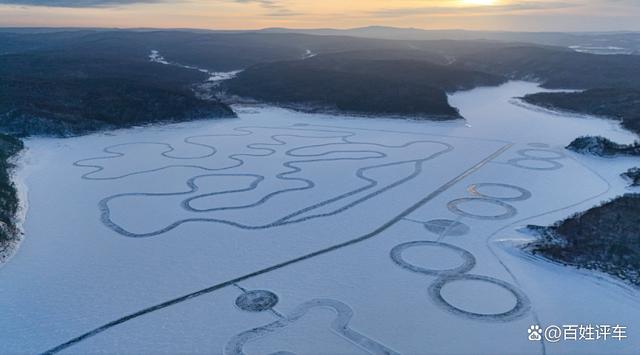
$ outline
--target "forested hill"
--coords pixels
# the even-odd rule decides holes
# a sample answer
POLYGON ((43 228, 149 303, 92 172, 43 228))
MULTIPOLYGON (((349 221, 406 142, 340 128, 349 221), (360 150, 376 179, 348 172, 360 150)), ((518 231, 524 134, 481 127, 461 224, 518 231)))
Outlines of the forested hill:
POLYGON ((403 57, 370 51, 366 52, 347 52, 336 54, 322 54, 305 60, 277 62, 252 66, 223 85, 229 94, 252 98, 278 105, 294 107, 306 110, 319 110, 365 114, 383 114, 437 119, 460 118, 458 111, 448 104, 446 93, 481 86, 496 86, 506 81, 504 77, 475 71, 470 71, 433 63, 434 59, 424 52, 413 51, 403 57))
POLYGON ((593 89, 580 92, 548 93, 539 93, 527 95, 523 98, 526 102, 550 109, 597 116, 621 121, 622 126, 640 135, 640 88, 608 88, 606 89, 593 89))
POLYGON ((169 62, 216 71, 245 70, 238 78, 225 84, 227 93, 298 108, 393 116, 408 116, 438 119, 459 117, 456 109, 448 104, 445 93, 488 85, 498 85, 509 79, 537 80, 545 87, 584 89, 606 88, 633 89, 640 83, 640 56, 619 55, 603 56, 576 52, 562 47, 480 40, 397 40, 340 36, 324 36, 293 33, 128 30, 75 29, 71 30, 24 29, 16 30, 0 30, 0 129, 6 132, 25 134, 74 134, 105 128, 157 122, 233 116, 233 111, 223 102, 203 99, 194 94, 193 88, 207 79, 206 74, 182 67, 152 63, 147 59, 151 50, 158 50, 169 62))
POLYGON ((637 218, 640 213, 640 194, 626 194, 583 212, 574 215, 549 227, 529 226, 540 234, 542 238, 528 246, 532 251, 559 262, 582 268, 598 270, 605 272, 636 285, 640 285, 640 240, 637 235, 640 228, 640 219, 637 218))
POLYGON ((640 56, 632 55, 600 55, 585 53, 581 53, 558 47, 547 47, 527 45, 515 45, 490 48, 482 48, 472 51, 461 49, 459 59, 455 64, 464 68, 483 71, 506 76, 510 78, 534 80, 540 82, 545 88, 564 89, 624 88, 640 88, 640 56))
POLYGON ((77 43, 62 47, 0 55, 0 128, 2 132, 23 135, 39 134, 50 135, 69 135, 85 133, 103 129, 126 127, 134 125, 161 122, 172 122, 200 118, 234 117, 234 113, 227 105, 216 100, 203 100, 195 95, 193 88, 207 79, 207 75, 199 71, 149 62, 149 52, 129 52, 125 42, 120 49, 105 50, 98 41, 91 51, 77 43))

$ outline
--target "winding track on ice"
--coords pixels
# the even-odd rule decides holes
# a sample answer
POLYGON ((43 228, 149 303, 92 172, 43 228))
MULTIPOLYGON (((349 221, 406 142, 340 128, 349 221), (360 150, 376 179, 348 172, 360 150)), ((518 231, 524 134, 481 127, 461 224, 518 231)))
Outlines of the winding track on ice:
MULTIPOLYGON (((54 354, 125 322, 171 306, 233 285, 238 283, 305 260, 363 242, 372 238, 385 231, 453 186, 511 148, 513 144, 507 143, 500 148, 471 167, 447 182, 371 232, 347 241, 270 266, 239 277, 216 284, 211 286, 138 311, 105 324, 44 352, 44 354, 54 354)), ((93 171, 83 175, 83 178, 103 180, 108 178, 95 178, 90 176, 105 169, 99 165, 85 164, 86 161, 95 159, 85 159, 75 163, 76 166, 93 167, 93 171)), ((114 177, 117 179, 128 176, 175 167, 175 165, 114 177)), ((114 152, 108 148, 104 151, 113 155, 109 157, 99 157, 96 159, 111 159, 120 156, 124 153, 114 152)), ((426 158, 415 162, 416 169, 421 169, 422 165, 421 160, 430 159, 426 158)), ((240 154, 228 156, 242 164, 244 162, 237 158, 240 154)), ((452 150, 452 146, 442 143, 448 148, 439 154, 452 150)), ((252 127, 243 127, 235 130, 248 130, 252 127)), ((309 129, 286 128, 288 129, 308 131, 309 129)), ((350 136, 356 133, 342 131, 350 136)), ((341 127, 333 127, 333 129, 345 129, 341 127)), ((283 143, 269 143, 279 145, 283 143)), ((327 131, 315 129, 314 131, 327 131)), ((264 127, 268 128, 278 128, 276 127, 264 127)), ((436 136, 429 134, 424 135, 436 136)), ((414 134, 410 132, 404 132, 414 134)))
MULTIPOLYGON (((296 308, 291 314, 272 323, 243 332, 235 336, 227 343, 224 353, 230 355, 244 355, 243 346, 252 340, 274 333, 295 323, 305 316, 309 311, 315 308, 327 308, 333 310, 336 316, 330 326, 332 330, 344 338, 355 344, 370 354, 391 355, 399 355, 399 353, 352 329, 350 323, 354 313, 352 309, 346 304, 342 302, 330 299, 315 299, 304 303, 296 308)), ((288 355, 293 353, 281 351, 270 355, 288 355)))
MULTIPOLYGON (((306 138, 340 138, 341 142, 301 146, 286 151, 285 155, 292 158, 307 157, 320 157, 338 153, 370 153, 370 156, 295 160, 287 161, 282 164, 289 170, 275 175, 278 180, 303 182, 304 186, 273 191, 252 203, 243 205, 201 209, 194 208, 190 202, 201 198, 255 190, 261 182, 265 180, 265 176, 254 174, 234 174, 215 173, 199 175, 191 178, 186 182, 188 189, 180 192, 154 193, 145 193, 139 192, 118 194, 106 197, 99 202, 99 207, 103 224, 123 236, 134 238, 143 238, 156 236, 172 230, 185 223, 194 222, 207 222, 224 224, 247 230, 265 229, 304 222, 313 219, 331 216, 345 211, 419 176, 425 162, 454 150, 453 146, 442 142, 430 140, 416 140, 395 146, 376 143, 352 141, 348 138, 356 134, 352 132, 304 129, 308 132, 335 133, 331 136, 314 136, 295 134, 278 134, 269 136, 276 143, 253 143, 245 146, 250 149, 267 150, 268 154, 232 154, 227 157, 237 162, 227 167, 211 169, 196 165, 172 165, 150 170, 139 171, 116 177, 108 177, 96 178, 91 175, 103 170, 104 166, 84 163, 93 160, 120 158, 125 154, 113 150, 123 144, 106 147, 103 151, 113 156, 90 158, 75 162, 74 165, 82 167, 94 167, 93 171, 83 175, 83 179, 96 180, 113 180, 125 177, 177 167, 193 167, 209 171, 224 171, 242 166, 245 162, 240 156, 263 157, 275 154, 275 150, 263 146, 286 145, 283 137, 306 138), (297 151, 322 147, 365 146, 388 148, 404 148, 421 143, 440 145, 442 149, 423 158, 372 165, 360 168, 355 173, 357 178, 366 182, 364 186, 305 207, 269 223, 258 225, 243 224, 228 219, 206 218, 189 218, 176 221, 163 228, 148 233, 134 233, 125 229, 113 221, 109 202, 124 197, 148 197, 189 195, 199 190, 198 180, 207 177, 231 176, 253 178, 253 182, 246 188, 226 190, 193 196, 182 201, 181 207, 192 213, 247 209, 263 204, 275 196, 290 192, 308 190, 316 186, 313 180, 288 176, 302 172, 301 164, 335 161, 364 160, 384 158, 388 154, 374 150, 332 150, 316 154, 302 154, 297 151), (375 188, 380 183, 366 175, 367 171, 405 164, 413 165, 413 171, 407 176, 371 192, 345 205, 328 212, 299 217, 306 213, 375 188)), ((183 157, 177 158, 167 154, 175 149, 169 144, 152 142, 124 143, 124 145, 147 144, 154 144, 168 147, 161 155, 175 159, 197 159, 183 157)), ((227 134, 187 137, 184 142, 207 147, 215 152, 215 147, 193 142, 194 138, 211 137, 223 137, 227 134)), ((253 133, 252 129, 264 129, 270 127, 243 127, 235 129, 249 134, 253 133)), ((213 153, 201 157, 210 157, 213 153)), ((299 131, 301 129, 287 128, 299 131)))
MULTIPOLYGON (((371 232, 353 239, 304 255, 283 262, 233 279, 222 282, 141 310, 112 321, 48 350, 44 354, 52 354, 57 353, 87 339, 125 322, 171 306, 233 285, 238 283, 305 260, 363 242, 376 236, 402 220, 459 182, 475 172, 511 148, 513 143, 499 140, 505 144, 499 149, 449 181, 371 232)), ((606 190, 576 203, 532 216, 529 216, 507 224, 489 235, 485 241, 488 248, 502 266, 506 270, 517 286, 521 286, 516 276, 504 262, 493 248, 492 243, 493 238, 508 228, 513 227, 528 220, 572 208, 606 194, 611 188, 606 179, 589 167, 585 167, 607 184, 606 190)), ((218 171, 219 169, 210 169, 193 165, 173 165, 151 170, 141 171, 116 177, 103 178, 91 176, 105 168, 99 165, 84 164, 89 160, 117 158, 125 154, 113 151, 113 146, 105 148, 105 152, 113 156, 86 159, 76 162, 75 166, 86 167, 93 167, 94 170, 83 175, 83 179, 96 180, 111 180, 139 174, 177 167, 192 167, 201 169, 218 171)), ((257 149, 270 151, 266 155, 238 154, 228 156, 240 164, 220 169, 231 169, 244 163, 238 156, 264 156, 274 154, 273 149, 257 146, 286 144, 276 138, 283 135, 277 135, 270 137, 277 143, 263 143, 246 145, 250 149, 257 149)), ((236 136, 251 135, 251 127, 235 128, 235 130, 243 133, 236 136)), ((415 134, 415 132, 402 132, 360 128, 356 130, 415 134)), ((340 137, 344 143, 350 143, 347 138, 352 136, 356 133, 340 131, 349 135, 340 137)), ((540 324, 536 310, 531 306, 532 317, 540 324)), ((340 127, 313 125, 318 128, 345 129, 340 127)), ((174 148, 166 144, 167 150, 163 152, 166 157, 174 148)), ((185 138, 185 143, 193 144, 194 137, 185 138)), ((167 156, 177 159, 195 159, 197 158, 167 156)), ((545 343, 541 342, 542 353, 546 354, 545 343)), ((524 156, 525 159, 535 160, 539 157, 524 156)), ((215 154, 215 147, 208 146, 212 151, 211 155, 215 154)), ((290 150, 288 156, 296 156, 290 150)), ((193 179, 193 186, 187 186, 198 188, 193 179)), ((257 128, 277 128, 275 127, 253 127, 257 128)), ((142 142, 139 144, 159 144, 142 142)), ((364 144, 361 142, 352 142, 356 144, 364 144)), ((314 136, 314 138, 330 138, 314 136)), ((422 166, 416 162, 416 167, 422 166)), ((189 204, 183 202, 183 207, 189 204)), ((433 134, 422 135, 439 136, 433 134)), ((560 158, 549 158, 555 160, 560 158)))

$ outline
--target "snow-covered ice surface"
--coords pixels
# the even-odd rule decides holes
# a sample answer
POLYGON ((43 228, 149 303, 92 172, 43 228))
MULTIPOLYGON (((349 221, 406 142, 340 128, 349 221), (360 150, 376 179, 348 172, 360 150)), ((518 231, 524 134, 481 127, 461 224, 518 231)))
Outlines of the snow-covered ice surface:
POLYGON ((451 95, 451 101, 468 120, 442 123, 304 114, 270 107, 240 108, 240 118, 131 129, 67 139, 28 139, 29 159, 18 172, 29 188, 29 209, 24 228, 27 235, 16 255, 0 271, 0 353, 9 353, 167 353, 262 354, 285 353, 454 353, 459 354, 512 353, 541 354, 589 353, 634 354, 640 346, 640 292, 605 275, 568 268, 527 256, 516 247, 529 237, 516 231, 525 224, 548 224, 628 190, 618 174, 639 162, 632 159, 608 160, 575 155, 561 148, 578 135, 598 134, 626 143, 635 137, 609 121, 553 115, 511 104, 512 97, 541 90, 532 83, 512 82, 496 88, 482 88, 451 95), (626 340, 535 342, 527 340, 528 326, 587 324, 627 325, 626 340))

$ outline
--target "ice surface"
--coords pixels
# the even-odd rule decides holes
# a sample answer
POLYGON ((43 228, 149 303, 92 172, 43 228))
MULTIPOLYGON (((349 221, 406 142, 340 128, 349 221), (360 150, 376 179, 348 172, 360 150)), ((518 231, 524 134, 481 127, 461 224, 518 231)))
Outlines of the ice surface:
POLYGON ((512 82, 496 88, 480 88, 449 97, 469 122, 426 122, 305 114, 274 108, 240 108, 240 119, 203 121, 158 127, 137 128, 68 139, 27 139, 29 150, 17 175, 29 187, 29 209, 24 227, 27 235, 15 256, 0 269, 0 353, 36 353, 54 350, 66 353, 277 353, 522 353, 531 354, 598 353, 635 354, 640 344, 640 292, 603 275, 548 263, 520 252, 516 245, 529 237, 516 231, 528 223, 548 224, 626 191, 619 173, 639 162, 631 158, 607 160, 573 154, 561 148, 578 135, 597 134, 625 143, 634 137, 612 122, 590 118, 564 117, 511 104, 512 98, 541 90, 532 83, 512 82), (592 324, 627 325, 629 338, 619 341, 539 343, 526 340, 529 325, 592 324), (235 298, 252 290, 267 290, 278 296, 278 304, 262 313, 238 309, 235 298))

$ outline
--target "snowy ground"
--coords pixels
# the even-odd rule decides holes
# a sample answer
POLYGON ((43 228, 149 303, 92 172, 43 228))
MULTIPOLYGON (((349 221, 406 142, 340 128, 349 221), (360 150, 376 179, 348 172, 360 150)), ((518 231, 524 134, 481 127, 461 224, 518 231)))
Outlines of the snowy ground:
POLYGON ((639 162, 632 159, 607 160, 574 155, 561 147, 582 134, 600 134, 625 143, 634 137, 609 121, 553 115, 511 104, 511 98, 540 90, 531 83, 513 82, 497 88, 483 88, 453 95, 451 101, 469 121, 441 123, 313 115, 272 108, 242 108, 238 119, 132 129, 68 139, 31 139, 18 176, 29 188, 29 207, 25 227, 26 236, 17 254, 0 271, 0 353, 8 353, 182 353, 246 354, 368 353, 525 353, 529 354, 600 353, 633 354, 640 346, 640 292, 604 275, 563 267, 525 255, 516 247, 530 237, 516 231, 525 224, 548 224, 628 190, 618 174, 639 162), (627 340, 535 342, 527 340, 529 326, 588 324, 627 325, 627 340))

